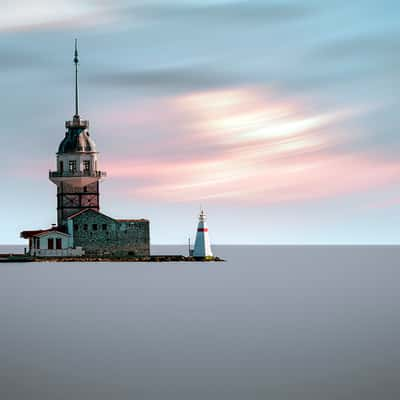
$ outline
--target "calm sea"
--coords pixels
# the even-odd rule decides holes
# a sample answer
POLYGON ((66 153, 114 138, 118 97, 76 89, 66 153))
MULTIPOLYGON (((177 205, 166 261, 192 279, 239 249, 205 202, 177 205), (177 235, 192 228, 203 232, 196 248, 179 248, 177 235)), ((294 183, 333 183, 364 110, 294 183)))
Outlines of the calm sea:
MULTIPOLYGON (((400 393, 400 247, 366 247, 214 246, 215 253, 227 259, 226 263, 50 263, 0 264, 0 399, 115 400, 123 399, 230 400, 399 399, 400 393)), ((156 246, 154 253, 185 253, 185 246, 168 247, 156 246)), ((2 246, 0 253, 8 251, 2 246)))

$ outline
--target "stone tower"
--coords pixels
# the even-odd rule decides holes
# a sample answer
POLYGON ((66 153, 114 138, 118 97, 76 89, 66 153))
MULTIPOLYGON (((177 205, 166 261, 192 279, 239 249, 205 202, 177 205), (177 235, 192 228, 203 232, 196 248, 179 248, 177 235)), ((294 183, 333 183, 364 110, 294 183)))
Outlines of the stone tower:
POLYGON ((210 242, 207 224, 206 219, 206 215, 202 209, 199 216, 199 221, 197 229, 195 243, 193 252, 193 256, 197 258, 206 258, 213 257, 210 242))
POLYGON ((49 171, 49 179, 57 185, 57 220, 58 226, 65 226, 67 217, 81 210, 90 208, 99 211, 99 181, 107 174, 99 170, 98 161, 98 154, 94 143, 89 134, 89 121, 80 119, 78 105, 79 105, 78 96, 78 67, 79 61, 77 47, 77 42, 75 39, 75 52, 74 56, 75 72, 75 114, 72 120, 65 123, 66 131, 65 136, 59 146, 57 154, 57 171, 49 171))

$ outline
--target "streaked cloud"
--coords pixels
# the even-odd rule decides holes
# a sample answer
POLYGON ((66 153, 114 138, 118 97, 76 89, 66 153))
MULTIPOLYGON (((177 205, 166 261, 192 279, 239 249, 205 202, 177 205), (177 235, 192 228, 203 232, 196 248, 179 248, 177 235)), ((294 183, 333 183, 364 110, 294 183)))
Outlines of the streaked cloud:
MULTIPOLYGON (((359 108, 333 111, 329 113, 313 113, 297 101, 282 98, 270 90, 250 87, 232 89, 198 92, 148 104, 144 107, 129 108, 124 112, 119 108, 116 114, 110 113, 108 124, 113 125, 118 121, 136 131, 140 131, 143 121, 150 131, 158 129, 167 132, 172 120, 171 134, 158 137, 157 148, 162 149, 163 155, 151 151, 155 139, 141 146, 142 152, 131 160, 125 157, 119 160, 113 158, 107 167, 111 176, 122 179, 125 186, 134 185, 133 194, 142 198, 176 202, 191 202, 200 200, 266 204, 287 201, 309 200, 366 190, 399 179, 400 163, 376 159, 365 153, 353 154, 337 150, 350 140, 339 128, 340 124, 354 115, 363 112, 359 108), (181 158, 175 155, 183 151, 181 158)), ((354 134, 352 140, 358 139, 354 134)))
POLYGON ((86 26, 89 27, 102 21, 107 17, 101 11, 96 2, 85 0, 80 1, 76 0, 36 0, 34 1, 26 0, 5 1, 0 4, 0 32, 8 31, 12 32, 44 29, 49 30, 55 30, 73 28, 86 26))
POLYGON ((38 0, 34 2, 27 0, 17 0, 0 4, 0 32, 5 31, 54 30, 73 28, 85 28, 103 23, 126 23, 129 18, 139 24, 147 20, 165 21, 172 19, 191 19, 229 23, 252 23, 256 22, 269 23, 287 21, 308 16, 315 10, 306 6, 293 3, 282 4, 278 3, 272 4, 266 4, 258 1, 248 2, 244 1, 210 2, 185 1, 170 3, 159 1, 125 1, 121 0, 117 2, 105 0, 38 0))
POLYGON ((151 163, 139 165, 124 163, 124 167, 118 171, 118 165, 108 167, 113 174, 135 178, 136 173, 139 178, 148 177, 150 185, 135 186, 130 195, 150 200, 156 199, 168 202, 195 202, 207 200, 210 205, 214 200, 236 204, 248 205, 255 204, 269 204, 286 202, 315 201, 333 196, 346 195, 378 188, 384 185, 400 181, 400 163, 375 160, 366 156, 340 155, 321 154, 321 157, 307 156, 270 161, 267 157, 251 160, 232 157, 224 159, 189 163, 151 163))
POLYGON ((23 51, 13 48, 2 47, 4 46, 0 45, 0 58, 1 56, 0 70, 7 71, 13 71, 16 69, 24 68, 25 69, 31 68, 35 66, 44 65, 44 61, 42 57, 37 55, 32 52, 23 51))
POLYGON ((173 93, 183 91, 191 91, 197 89, 203 89, 213 87, 227 86, 232 82, 232 78, 217 71, 210 70, 208 67, 197 66, 171 66, 125 72, 119 72, 98 74, 90 78, 91 84, 107 87, 114 86, 121 89, 130 90, 133 88, 140 88, 173 93))
POLYGON ((354 58, 358 60, 361 58, 374 56, 374 61, 378 61, 382 58, 394 58, 398 59, 400 48, 400 39, 395 32, 392 34, 387 32, 384 34, 366 34, 353 37, 348 37, 336 40, 322 46, 317 50, 315 54, 332 59, 342 60, 346 58, 354 58), (379 56, 376 59, 375 56, 379 56))
POLYGON ((133 2, 127 2, 127 11, 131 7, 130 9, 133 14, 153 19, 180 19, 201 20, 209 22, 238 23, 260 23, 289 22, 296 19, 307 17, 315 13, 317 7, 311 7, 305 4, 300 4, 297 2, 269 2, 253 0, 252 2, 235 0, 233 1, 189 1, 171 2, 167 3, 163 2, 143 2, 136 4, 133 2))

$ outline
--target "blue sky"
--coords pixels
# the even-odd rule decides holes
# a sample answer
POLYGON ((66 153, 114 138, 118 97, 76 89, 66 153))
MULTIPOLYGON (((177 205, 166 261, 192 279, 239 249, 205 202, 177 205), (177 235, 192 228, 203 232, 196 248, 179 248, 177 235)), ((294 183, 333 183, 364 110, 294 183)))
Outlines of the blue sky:
POLYGON ((16 0, 0 4, 0 72, 2 123, 0 145, 2 190, 0 243, 17 243, 19 230, 49 226, 56 218, 55 186, 47 180, 48 170, 54 168, 56 148, 64 135, 64 122, 73 115, 73 39, 78 36, 80 52, 81 116, 91 121, 91 133, 100 152, 101 166, 110 175, 101 188, 101 211, 116 217, 143 217, 151 219, 152 243, 183 243, 193 233, 200 204, 204 206, 208 214, 212 242, 220 243, 399 243, 400 171, 398 129, 399 125, 400 29, 399 19, 400 3, 393 1, 215 1, 90 1, 38 0, 34 8, 28 0, 16 0))

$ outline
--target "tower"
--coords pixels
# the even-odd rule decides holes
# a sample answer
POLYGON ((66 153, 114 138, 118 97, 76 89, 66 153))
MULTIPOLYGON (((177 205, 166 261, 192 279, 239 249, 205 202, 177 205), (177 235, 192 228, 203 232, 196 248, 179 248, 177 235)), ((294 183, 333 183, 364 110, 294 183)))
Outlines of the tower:
POLYGON ((202 209, 199 216, 199 221, 197 229, 195 243, 193 252, 193 256, 197 258, 206 258, 213 257, 209 237, 208 229, 206 221, 206 215, 202 209))
POLYGON ((89 134, 89 121, 80 119, 79 112, 78 81, 78 68, 79 62, 77 46, 77 40, 75 40, 75 51, 74 55, 75 73, 75 114, 71 121, 66 121, 65 124, 66 131, 64 139, 60 143, 57 154, 57 170, 49 172, 49 179, 57 185, 57 222, 59 226, 66 225, 66 218, 75 213, 81 210, 89 208, 99 211, 99 182, 106 174, 98 169, 98 154, 94 143, 89 134))

